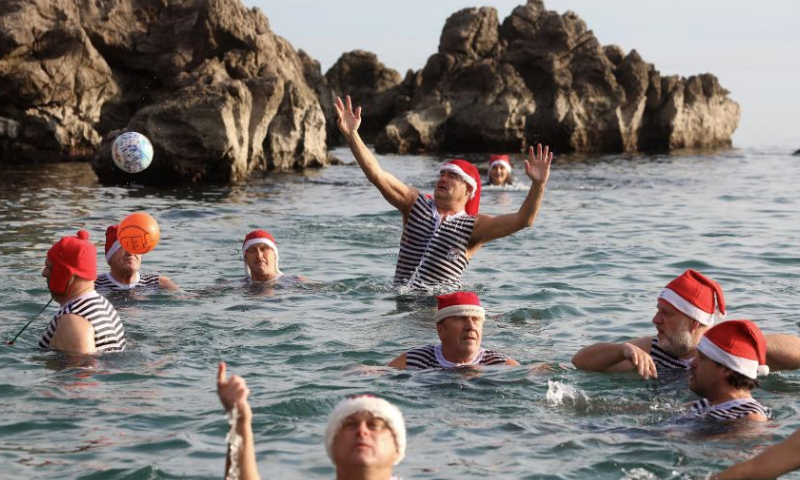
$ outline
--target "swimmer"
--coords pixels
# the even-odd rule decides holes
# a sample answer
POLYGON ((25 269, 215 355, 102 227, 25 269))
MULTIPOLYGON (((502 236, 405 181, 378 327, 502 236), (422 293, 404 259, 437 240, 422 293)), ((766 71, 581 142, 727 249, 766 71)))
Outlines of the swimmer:
MULTIPOLYGON (((392 474, 393 467, 399 464, 405 456, 406 444, 406 431, 403 416, 399 409, 387 401, 371 395, 354 395, 341 400, 332 412, 324 436, 326 450, 336 469, 336 480, 400 480, 392 474)), ((249 391, 244 380, 236 375, 226 380, 226 365, 220 362, 217 379, 218 395, 227 412, 236 406, 240 415, 235 427, 236 431, 243 439, 237 457, 240 473, 239 480, 260 480, 257 468, 251 422, 252 412, 247 400, 249 391)), ((226 479, 231 466, 229 455, 226 460, 226 479)))
POLYGON ((499 155, 495 154, 490 156, 488 178, 484 185, 491 186, 507 186, 514 185, 515 180, 512 174, 512 169, 509 155, 499 155))
MULTIPOLYGON (((621 343, 599 343, 585 347, 576 353, 571 362, 579 369, 600 372, 618 372, 636 370, 643 379, 653 378, 672 372, 689 372, 693 358, 697 355, 696 348, 702 337, 714 323, 723 320, 726 314, 723 292, 719 284, 698 272, 690 269, 672 281, 661 291, 657 303, 657 311, 652 321, 657 331, 653 337, 647 336, 621 343)), ((800 338, 786 334, 766 335, 767 353, 767 363, 772 371, 800 368, 800 338)))
POLYGON ((245 278, 247 282, 259 283, 274 282, 280 279, 283 275, 279 267, 279 260, 278 249, 274 238, 269 232, 259 229, 251 232, 246 235, 242 246, 242 250, 244 258, 245 278))
POLYGON ((758 455, 749 460, 738 463, 719 473, 711 476, 708 480, 762 480, 773 479, 800 468, 800 430, 798 430, 783 441, 766 449, 758 455))
POLYGON ((118 225, 113 225, 108 227, 106 231, 105 254, 106 261, 110 268, 110 272, 99 275, 95 284, 97 291, 106 295, 121 292, 127 292, 141 294, 157 293, 161 290, 175 291, 180 288, 167 277, 159 274, 140 274, 141 260, 142 255, 130 253, 123 248, 118 240, 118 225))
POLYGON ((97 276, 97 250, 90 241, 88 231, 80 230, 75 237, 64 237, 48 250, 42 276, 47 279, 48 287, 53 298, 60 304, 60 308, 54 316, 39 342, 39 347, 58 350, 72 354, 88 354, 104 352, 121 351, 126 348, 126 339, 123 325, 118 314, 112 305, 101 295, 96 292, 94 282, 97 276))
POLYGON ((400 369, 419 370, 433 368, 452 368, 482 365, 519 365, 518 362, 496 351, 481 348, 481 344, 485 311, 481 305, 478 296, 472 292, 457 292, 438 296, 438 309, 433 318, 441 343, 412 349, 391 361, 388 366, 400 369))
POLYGON ((384 198, 402 214, 404 227, 394 278, 394 285, 425 291, 433 288, 454 291, 461 288, 463 272, 474 254, 487 242, 508 236, 533 224, 543 198, 553 156, 548 147, 530 148, 526 165, 526 174, 531 180, 531 187, 518 212, 494 217, 478 213, 481 189, 481 181, 477 168, 465 160, 453 160, 441 165, 433 196, 426 195, 384 170, 359 136, 358 131, 361 121, 361 108, 353 110, 351 99, 347 96, 345 105, 339 97, 335 103, 339 129, 368 180, 379 190, 384 198))
POLYGON ((687 414, 694 417, 717 420, 732 420, 741 419, 755 421, 766 421, 770 416, 770 410, 752 397, 751 390, 758 386, 757 376, 766 374, 770 370, 766 366, 766 342, 760 329, 752 322, 745 320, 730 320, 710 328, 701 339, 697 347, 697 356, 692 360, 689 388, 702 398, 690 405, 687 414))

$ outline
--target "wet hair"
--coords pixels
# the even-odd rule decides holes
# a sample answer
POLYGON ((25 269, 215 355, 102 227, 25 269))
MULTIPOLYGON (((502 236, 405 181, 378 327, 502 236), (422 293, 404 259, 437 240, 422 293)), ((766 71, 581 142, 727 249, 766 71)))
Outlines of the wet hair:
POLYGON ((729 374, 727 378, 728 383, 735 388, 741 390, 746 390, 750 391, 757 387, 760 387, 758 380, 750 378, 740 373, 734 371, 730 369, 728 369, 729 374))

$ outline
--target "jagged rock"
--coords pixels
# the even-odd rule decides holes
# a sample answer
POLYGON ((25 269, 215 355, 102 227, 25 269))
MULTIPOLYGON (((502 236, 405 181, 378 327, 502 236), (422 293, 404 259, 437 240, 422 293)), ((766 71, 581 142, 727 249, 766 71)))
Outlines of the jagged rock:
POLYGON ((60 117, 53 120, 38 111, 29 113, 33 100, 25 98, 9 107, 9 95, 18 93, 0 88, 0 116, 19 123, 17 140, 10 142, 0 132, 0 144, 21 150, 19 138, 34 137, 30 156, 39 155, 47 141, 61 146, 52 157, 61 160, 65 151, 93 157, 93 167, 102 181, 147 183, 215 181, 230 182, 241 180, 255 170, 286 170, 327 164, 325 118, 317 96, 305 79, 306 61, 285 40, 273 34, 264 15, 233 0, 121 0, 109 3, 90 0, 13 1, 0 4, 3 27, 0 37, 0 79, 13 78, 12 84, 31 91, 48 82, 56 88, 69 73, 47 66, 34 51, 43 42, 33 34, 41 31, 69 47, 50 53, 56 65, 75 56, 68 72, 80 71, 82 64, 105 84, 88 89, 85 79, 68 86, 77 99, 55 98, 50 102, 60 117), (149 137, 154 144, 155 158, 149 169, 133 177, 111 167, 109 144, 121 130, 137 130, 149 137), (78 125, 81 132, 49 132, 45 124, 54 129, 78 125), (52 20, 44 27, 29 23, 38 14, 52 20), (51 75, 39 79, 41 69, 51 75), (83 123, 67 122, 76 116, 83 123), (17 65, 31 64, 27 70, 17 65), (31 118, 42 124, 36 128, 31 118))
MULTIPOLYGON (((559 151, 621 151, 728 146, 739 119, 739 106, 729 98, 715 77, 709 74, 688 78, 664 77, 634 50, 627 54, 618 46, 603 46, 574 12, 560 14, 545 9, 543 0, 529 0, 526 5, 516 7, 500 26, 495 9, 463 9, 449 17, 441 35, 438 53, 431 56, 415 82, 406 85, 406 93, 411 99, 408 111, 402 111, 390 120, 376 140, 376 149, 382 152, 466 151, 520 150, 537 142, 547 143, 559 151)), ((364 99, 365 113, 371 105, 371 99, 364 99)))

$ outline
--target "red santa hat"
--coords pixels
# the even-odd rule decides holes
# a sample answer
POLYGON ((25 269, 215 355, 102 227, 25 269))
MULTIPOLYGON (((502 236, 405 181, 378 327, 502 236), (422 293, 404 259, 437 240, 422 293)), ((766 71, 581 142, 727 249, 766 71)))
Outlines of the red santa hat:
POLYGON ((510 172, 513 170, 510 163, 510 159, 509 155, 504 155, 494 154, 490 156, 489 171, 496 165, 500 165, 510 172))
POLYGON ((112 225, 107 228, 105 234, 106 239, 104 248, 105 250, 105 256, 107 263, 109 263, 114 254, 122 247, 118 240, 118 225, 112 225))
POLYGON ((66 292, 73 275, 86 280, 97 280, 97 252, 95 247, 89 240, 89 233, 85 230, 79 230, 76 236, 63 237, 48 250, 47 257, 51 261, 50 275, 48 279, 48 286, 55 295, 62 295, 66 292))
POLYGON ((468 215, 477 215, 479 209, 481 189, 481 181, 479 173, 476 167, 466 160, 456 159, 443 164, 440 168, 440 173, 445 171, 457 173, 470 187, 470 199, 466 202, 465 210, 468 215))
MULTIPOLYGON (((258 244, 265 244, 275 252, 276 271, 280 274, 281 272, 279 266, 279 252, 274 237, 267 231, 261 229, 257 229, 247 234, 242 245, 242 254, 244 258, 247 249, 258 244)), ((244 266, 246 278, 251 278, 251 273, 245 258, 244 266)))
POLYGON ((434 317, 434 319, 437 324, 446 318, 454 316, 477 316, 481 318, 485 318, 485 310, 481 305, 478 296, 473 292, 469 292, 463 291, 437 296, 438 304, 438 309, 434 317))
POLYGON ((766 342, 762 332, 754 323, 748 320, 732 320, 718 324, 707 331, 698 344, 697 349, 709 358, 722 365, 749 378, 754 379, 759 375, 765 375, 770 372, 766 362, 766 342))
POLYGON ((333 443, 340 430, 348 417, 354 414, 364 412, 370 413, 374 416, 383 420, 392 432, 397 446, 398 457, 394 464, 399 464, 405 456, 406 446, 406 432, 404 420, 401 411, 394 405, 385 400, 369 394, 363 394, 348 397, 339 402, 332 413, 325 432, 325 445, 329 457, 333 460, 333 443))
POLYGON ((695 270, 689 269, 672 281, 661 291, 659 298, 665 301, 686 315, 704 325, 709 326, 724 319, 726 314, 723 292, 719 284, 695 270))

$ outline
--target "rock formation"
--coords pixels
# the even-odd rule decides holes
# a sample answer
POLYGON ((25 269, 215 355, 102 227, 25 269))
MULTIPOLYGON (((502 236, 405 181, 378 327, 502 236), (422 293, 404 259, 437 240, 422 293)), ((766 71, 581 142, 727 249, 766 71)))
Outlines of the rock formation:
MULTIPOLYGON (((634 49, 626 54, 619 46, 603 46, 581 19, 571 11, 562 15, 546 10, 541 0, 529 0, 526 5, 517 7, 501 24, 494 8, 468 8, 449 17, 441 33, 439 49, 420 72, 408 75, 402 84, 372 95, 368 84, 338 81, 335 90, 368 92, 360 98, 366 117, 373 108, 378 114, 370 128, 382 130, 376 140, 376 150, 383 152, 463 151, 518 151, 531 144, 544 141, 559 151, 625 151, 728 146, 739 119, 739 106, 729 98, 714 76, 707 74, 685 78, 674 76, 662 77, 652 64, 646 63, 634 49), (387 98, 408 97, 408 108, 398 112, 385 126, 381 124, 387 98)), ((406 104, 395 103, 396 110, 406 104)))
POLYGON ((239 181, 255 170, 285 170, 327 164, 325 117, 316 94, 304 78, 306 63, 287 41, 271 33, 267 18, 256 9, 247 9, 237 0, 119 0, 108 3, 89 0, 6 0, 0 4, 0 156, 23 163, 65 158, 92 159, 95 171, 103 181, 149 183, 215 181, 239 181), (109 158, 110 143, 122 129, 138 131, 149 137, 155 147, 155 160, 149 169, 133 177, 116 169, 109 158))

